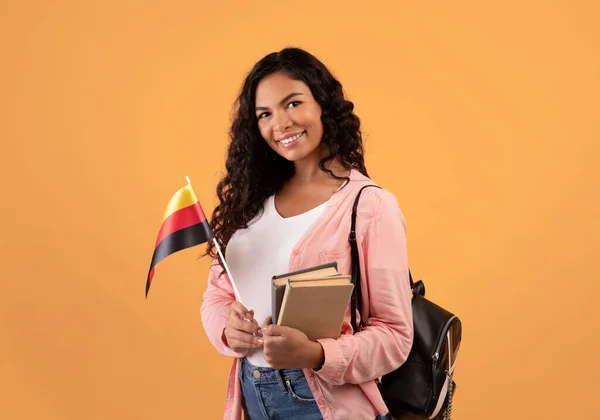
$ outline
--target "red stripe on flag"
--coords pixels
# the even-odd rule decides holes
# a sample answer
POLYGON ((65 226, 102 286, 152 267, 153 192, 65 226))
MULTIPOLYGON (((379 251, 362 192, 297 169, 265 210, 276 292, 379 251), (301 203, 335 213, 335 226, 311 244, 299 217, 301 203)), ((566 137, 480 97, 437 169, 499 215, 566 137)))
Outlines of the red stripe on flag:
POLYGON ((158 236, 155 247, 167 236, 174 232, 205 221, 206 219, 205 215, 199 202, 194 203, 194 204, 176 211, 167 218, 161 227, 158 236))
POLYGON ((154 276, 155 271, 155 267, 152 267, 149 273, 148 274, 146 285, 146 297, 148 294, 148 292, 154 276))

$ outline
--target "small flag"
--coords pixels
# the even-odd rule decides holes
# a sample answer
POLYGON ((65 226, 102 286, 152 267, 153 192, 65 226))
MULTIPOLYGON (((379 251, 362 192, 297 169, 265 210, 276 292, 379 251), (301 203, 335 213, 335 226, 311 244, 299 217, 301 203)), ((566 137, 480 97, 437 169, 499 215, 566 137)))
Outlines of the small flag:
POLYGON ((196 195, 188 179, 188 184, 180 189, 173 195, 166 208, 159 232, 151 262, 146 284, 146 298, 154 275, 155 266, 166 257, 181 250, 210 241, 214 236, 196 195))

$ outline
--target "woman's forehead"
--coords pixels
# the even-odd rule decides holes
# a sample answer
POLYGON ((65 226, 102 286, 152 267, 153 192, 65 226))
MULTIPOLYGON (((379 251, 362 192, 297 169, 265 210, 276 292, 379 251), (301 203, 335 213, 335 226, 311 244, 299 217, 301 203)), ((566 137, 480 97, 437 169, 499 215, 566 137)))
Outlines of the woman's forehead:
POLYGON ((310 95, 310 90, 306 84, 299 80, 293 79, 287 75, 282 73, 274 73, 262 79, 258 85, 256 91, 256 103, 272 104, 276 104, 290 94, 295 92, 304 94, 305 95, 310 95))

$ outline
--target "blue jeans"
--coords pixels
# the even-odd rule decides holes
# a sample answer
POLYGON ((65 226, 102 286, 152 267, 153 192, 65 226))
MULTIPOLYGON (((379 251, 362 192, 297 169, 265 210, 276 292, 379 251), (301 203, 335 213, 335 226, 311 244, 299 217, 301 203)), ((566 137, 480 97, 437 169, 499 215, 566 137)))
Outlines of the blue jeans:
MULTIPOLYGON (((256 420, 322 420, 323 418, 305 377, 302 369, 287 369, 277 370, 253 365, 245 359, 240 359, 240 378, 243 394, 243 408, 246 420, 256 420)), ((390 417, 379 416, 374 420, 385 420, 390 417)))
POLYGON ((278 420, 282 419, 297 420, 323 420, 322 416, 304 375, 302 369, 287 369, 277 370, 269 368, 257 367, 253 365, 245 359, 241 359, 240 379, 243 392, 243 407, 246 419, 255 420, 278 420))

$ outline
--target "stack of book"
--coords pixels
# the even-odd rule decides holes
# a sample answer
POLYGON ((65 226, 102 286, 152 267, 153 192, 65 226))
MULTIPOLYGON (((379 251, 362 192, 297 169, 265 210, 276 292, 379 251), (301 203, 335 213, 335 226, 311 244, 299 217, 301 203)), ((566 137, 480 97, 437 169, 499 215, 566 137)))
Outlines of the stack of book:
POLYGON ((337 270, 337 263, 334 262, 302 270, 274 276, 272 280, 272 324, 295 328, 303 332, 313 341, 324 338, 338 338, 345 313, 354 287, 351 281, 351 277, 339 274, 337 270))

